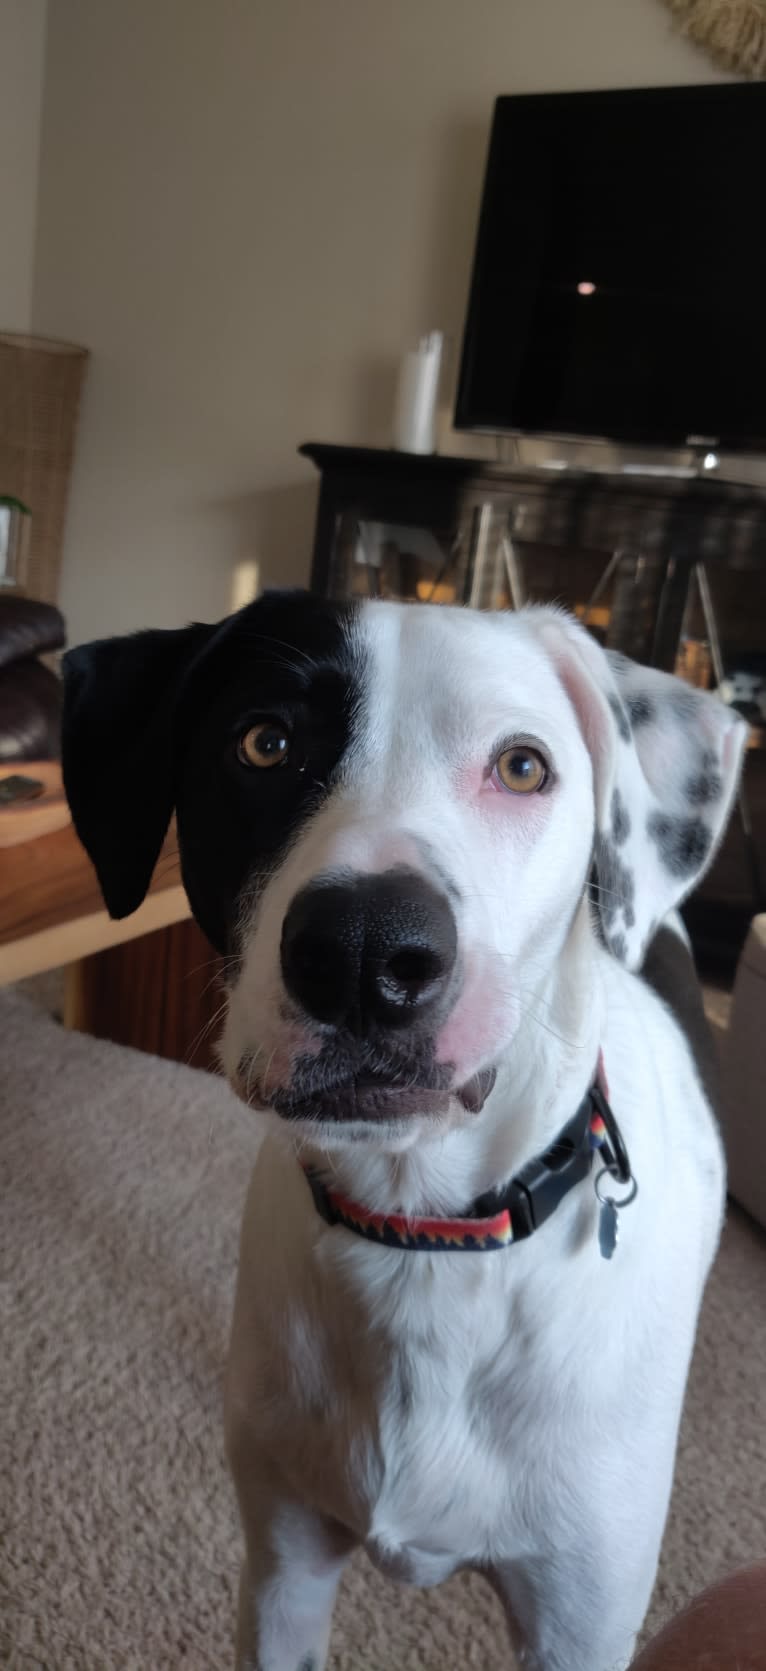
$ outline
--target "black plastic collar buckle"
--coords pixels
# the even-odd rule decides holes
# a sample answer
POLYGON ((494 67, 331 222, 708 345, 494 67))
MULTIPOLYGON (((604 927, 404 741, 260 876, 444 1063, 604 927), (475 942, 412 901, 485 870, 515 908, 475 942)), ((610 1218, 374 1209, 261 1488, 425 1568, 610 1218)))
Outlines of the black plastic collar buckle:
POLYGON ((512 1180, 506 1203, 510 1209, 514 1241, 528 1237, 550 1217, 566 1194, 590 1173, 593 1155, 589 1149, 559 1140, 547 1154, 530 1161, 512 1180))
POLYGON ((564 1128, 546 1153, 531 1160, 516 1173, 504 1190, 487 1194, 474 1204, 474 1212, 490 1214, 506 1208, 510 1211, 514 1242, 528 1237, 549 1218, 569 1191, 589 1175, 594 1160, 589 1141, 590 1120, 595 1092, 591 1089, 573 1117, 564 1128))

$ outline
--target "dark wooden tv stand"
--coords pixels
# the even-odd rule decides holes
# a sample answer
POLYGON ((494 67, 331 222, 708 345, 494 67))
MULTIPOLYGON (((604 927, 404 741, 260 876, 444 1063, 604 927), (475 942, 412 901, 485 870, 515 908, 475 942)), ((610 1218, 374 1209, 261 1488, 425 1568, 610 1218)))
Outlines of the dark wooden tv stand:
MULTIPOLYGON (((391 450, 306 443, 298 450, 319 469, 321 480, 311 576, 311 588, 327 596, 374 595, 457 601, 488 607, 557 598, 583 617, 603 641, 654 666, 683 671, 696 682, 715 685, 745 651, 766 650, 766 491, 710 477, 521 468, 459 457, 405 454, 391 450)), ((766 874, 766 751, 766 726, 752 728, 753 752, 742 809, 746 839, 735 829, 713 874, 713 886, 748 912, 764 902, 756 865, 766 874), (755 841, 747 842, 749 798, 754 801, 755 841)))
MULTIPOLYGON (((709 477, 687 477, 519 468, 458 457, 405 454, 393 450, 306 443, 298 450, 320 470, 321 482, 311 578, 312 589, 335 597, 371 588, 370 568, 383 570, 383 562, 370 565, 357 561, 358 525, 428 529, 447 564, 451 556, 455 596, 462 602, 491 601, 492 581, 487 571, 504 541, 511 549, 520 589, 537 598, 535 550, 558 550, 571 567, 584 552, 600 558, 601 570, 616 553, 651 564, 656 588, 656 606, 646 660, 658 667, 675 668, 692 572, 700 561, 719 569, 745 569, 758 579, 763 613, 761 643, 766 632, 766 491, 709 477)), ((396 595, 424 595, 408 588, 406 583, 396 595)))

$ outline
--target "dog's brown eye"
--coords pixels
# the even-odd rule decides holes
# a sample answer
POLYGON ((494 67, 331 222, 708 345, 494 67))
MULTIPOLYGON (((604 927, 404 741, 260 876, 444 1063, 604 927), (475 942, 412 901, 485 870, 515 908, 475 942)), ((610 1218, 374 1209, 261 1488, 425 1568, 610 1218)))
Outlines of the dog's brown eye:
POLYGON ((238 745, 238 755, 243 764, 259 768, 270 768, 284 763, 289 753, 290 739, 286 729, 279 721, 265 720, 251 727, 240 739, 238 745))
POLYGON ((517 746, 502 753, 497 760, 496 769, 498 777, 503 787, 514 793, 521 794, 530 794, 543 788, 548 776, 548 769, 544 760, 536 750, 525 746, 517 746))

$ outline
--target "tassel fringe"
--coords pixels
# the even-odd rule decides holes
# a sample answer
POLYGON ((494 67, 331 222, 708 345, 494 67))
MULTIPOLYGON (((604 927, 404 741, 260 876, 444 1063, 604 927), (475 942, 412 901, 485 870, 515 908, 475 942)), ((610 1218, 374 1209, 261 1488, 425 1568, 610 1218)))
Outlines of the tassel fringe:
POLYGON ((727 70, 754 78, 766 77, 766 4, 761 0, 665 0, 671 11, 678 19, 683 33, 697 45, 707 50, 715 63, 727 70))

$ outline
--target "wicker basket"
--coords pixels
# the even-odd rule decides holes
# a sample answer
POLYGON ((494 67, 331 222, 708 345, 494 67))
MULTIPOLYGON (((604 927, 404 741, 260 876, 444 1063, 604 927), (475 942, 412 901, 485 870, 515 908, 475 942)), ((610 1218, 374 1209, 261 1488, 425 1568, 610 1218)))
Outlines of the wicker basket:
POLYGON ((0 333, 0 492, 16 497, 32 510, 31 525, 23 571, 18 578, 18 591, 24 595, 51 603, 57 600, 65 521, 80 398, 89 351, 79 346, 31 336, 0 333))

